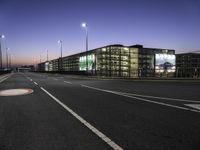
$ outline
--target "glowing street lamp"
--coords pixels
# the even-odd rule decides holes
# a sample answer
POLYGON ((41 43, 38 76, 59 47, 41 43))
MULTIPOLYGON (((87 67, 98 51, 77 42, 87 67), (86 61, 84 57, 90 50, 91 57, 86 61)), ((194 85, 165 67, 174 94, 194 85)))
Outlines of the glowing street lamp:
POLYGON ((2 55, 1 43, 1 39, 4 39, 6 37, 4 35, 0 35, 0 69, 2 69, 3 60, 2 55))
POLYGON ((86 71, 88 74, 88 55, 87 57, 88 49, 88 24, 86 23, 82 23, 82 27, 85 28, 86 32, 86 71))

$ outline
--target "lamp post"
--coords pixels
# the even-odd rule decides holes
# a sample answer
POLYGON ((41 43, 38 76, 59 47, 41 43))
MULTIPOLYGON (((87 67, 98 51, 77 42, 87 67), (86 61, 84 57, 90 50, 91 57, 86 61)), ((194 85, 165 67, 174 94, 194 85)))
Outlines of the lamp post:
POLYGON ((7 71, 9 67, 8 58, 8 54, 9 48, 6 48, 6 65, 7 69, 6 67, 7 71))
POLYGON ((0 35, 0 69, 2 69, 3 60, 2 55, 1 43, 1 39, 4 39, 6 37, 4 35, 0 35))
POLYGON ((48 49, 47 51, 47 63, 48 61, 48 49))
POLYGON ((86 32, 86 71, 88 74, 88 53, 87 55, 88 51, 88 24, 86 23, 82 23, 82 27, 85 28, 86 32))
POLYGON ((60 71, 62 71, 62 40, 59 40, 58 42, 60 45, 61 54, 60 63, 60 71))
POLYGON ((11 64, 11 54, 9 54, 9 66, 10 70, 12 70, 11 67, 12 67, 11 64))

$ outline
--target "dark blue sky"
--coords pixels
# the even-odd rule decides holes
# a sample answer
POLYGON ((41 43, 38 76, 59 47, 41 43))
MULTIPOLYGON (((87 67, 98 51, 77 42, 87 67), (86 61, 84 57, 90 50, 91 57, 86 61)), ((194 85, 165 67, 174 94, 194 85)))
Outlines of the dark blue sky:
POLYGON ((177 53, 188 51, 200 50, 200 0, 0 0, 0 34, 5 34, 6 38, 3 42, 4 50, 6 46, 9 47, 16 63, 28 63, 30 64, 37 60, 38 63, 41 54, 43 62, 46 57, 46 49, 49 50, 50 59, 59 57, 60 52, 59 49, 58 40, 63 40, 63 56, 80 52, 85 50, 85 32, 83 28, 81 28, 81 22, 87 22, 89 27, 89 49, 97 48, 106 45, 119 43, 125 45, 143 44, 146 47, 154 47, 175 49, 177 53))

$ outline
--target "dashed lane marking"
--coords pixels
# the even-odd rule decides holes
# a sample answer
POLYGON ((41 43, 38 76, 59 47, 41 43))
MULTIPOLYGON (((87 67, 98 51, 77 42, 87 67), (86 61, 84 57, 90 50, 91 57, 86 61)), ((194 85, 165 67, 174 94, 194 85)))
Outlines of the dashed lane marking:
POLYGON ((161 102, 159 102, 147 99, 141 98, 134 96, 124 94, 119 92, 108 90, 97 88, 81 84, 82 87, 86 87, 87 88, 96 90, 100 91, 114 94, 130 98, 136 99, 138 100, 147 102, 156 104, 166 106, 173 108, 184 110, 195 112, 196 112, 200 113, 200 111, 198 110, 191 109, 184 107, 174 105, 161 102))
POLYGON ((100 131, 96 128, 93 126, 88 122, 76 113, 66 105, 60 101, 60 100, 55 97, 50 93, 42 87, 41 88, 42 90, 54 100, 66 110, 73 116, 77 119, 89 129, 100 138, 105 142, 112 148, 115 150, 122 150, 124 149, 113 141, 100 131))
POLYGON ((72 83, 68 81, 63 81, 68 84, 72 84, 72 83))
POLYGON ((35 85, 38 85, 38 83, 34 82, 35 85))

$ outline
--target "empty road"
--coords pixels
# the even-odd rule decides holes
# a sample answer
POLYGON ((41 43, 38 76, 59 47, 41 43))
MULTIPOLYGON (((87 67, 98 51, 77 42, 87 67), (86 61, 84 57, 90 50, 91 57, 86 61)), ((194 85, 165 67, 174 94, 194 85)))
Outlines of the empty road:
POLYGON ((5 76, 0 76, 0 150, 91 150, 102 150, 113 149, 120 150, 124 149, 131 150, 200 150, 200 82, 190 81, 159 81, 147 80, 143 81, 139 80, 122 80, 96 79, 83 77, 54 74, 26 73, 15 73, 5 76), (20 91, 19 89, 27 91, 21 95, 17 95, 20 91))

